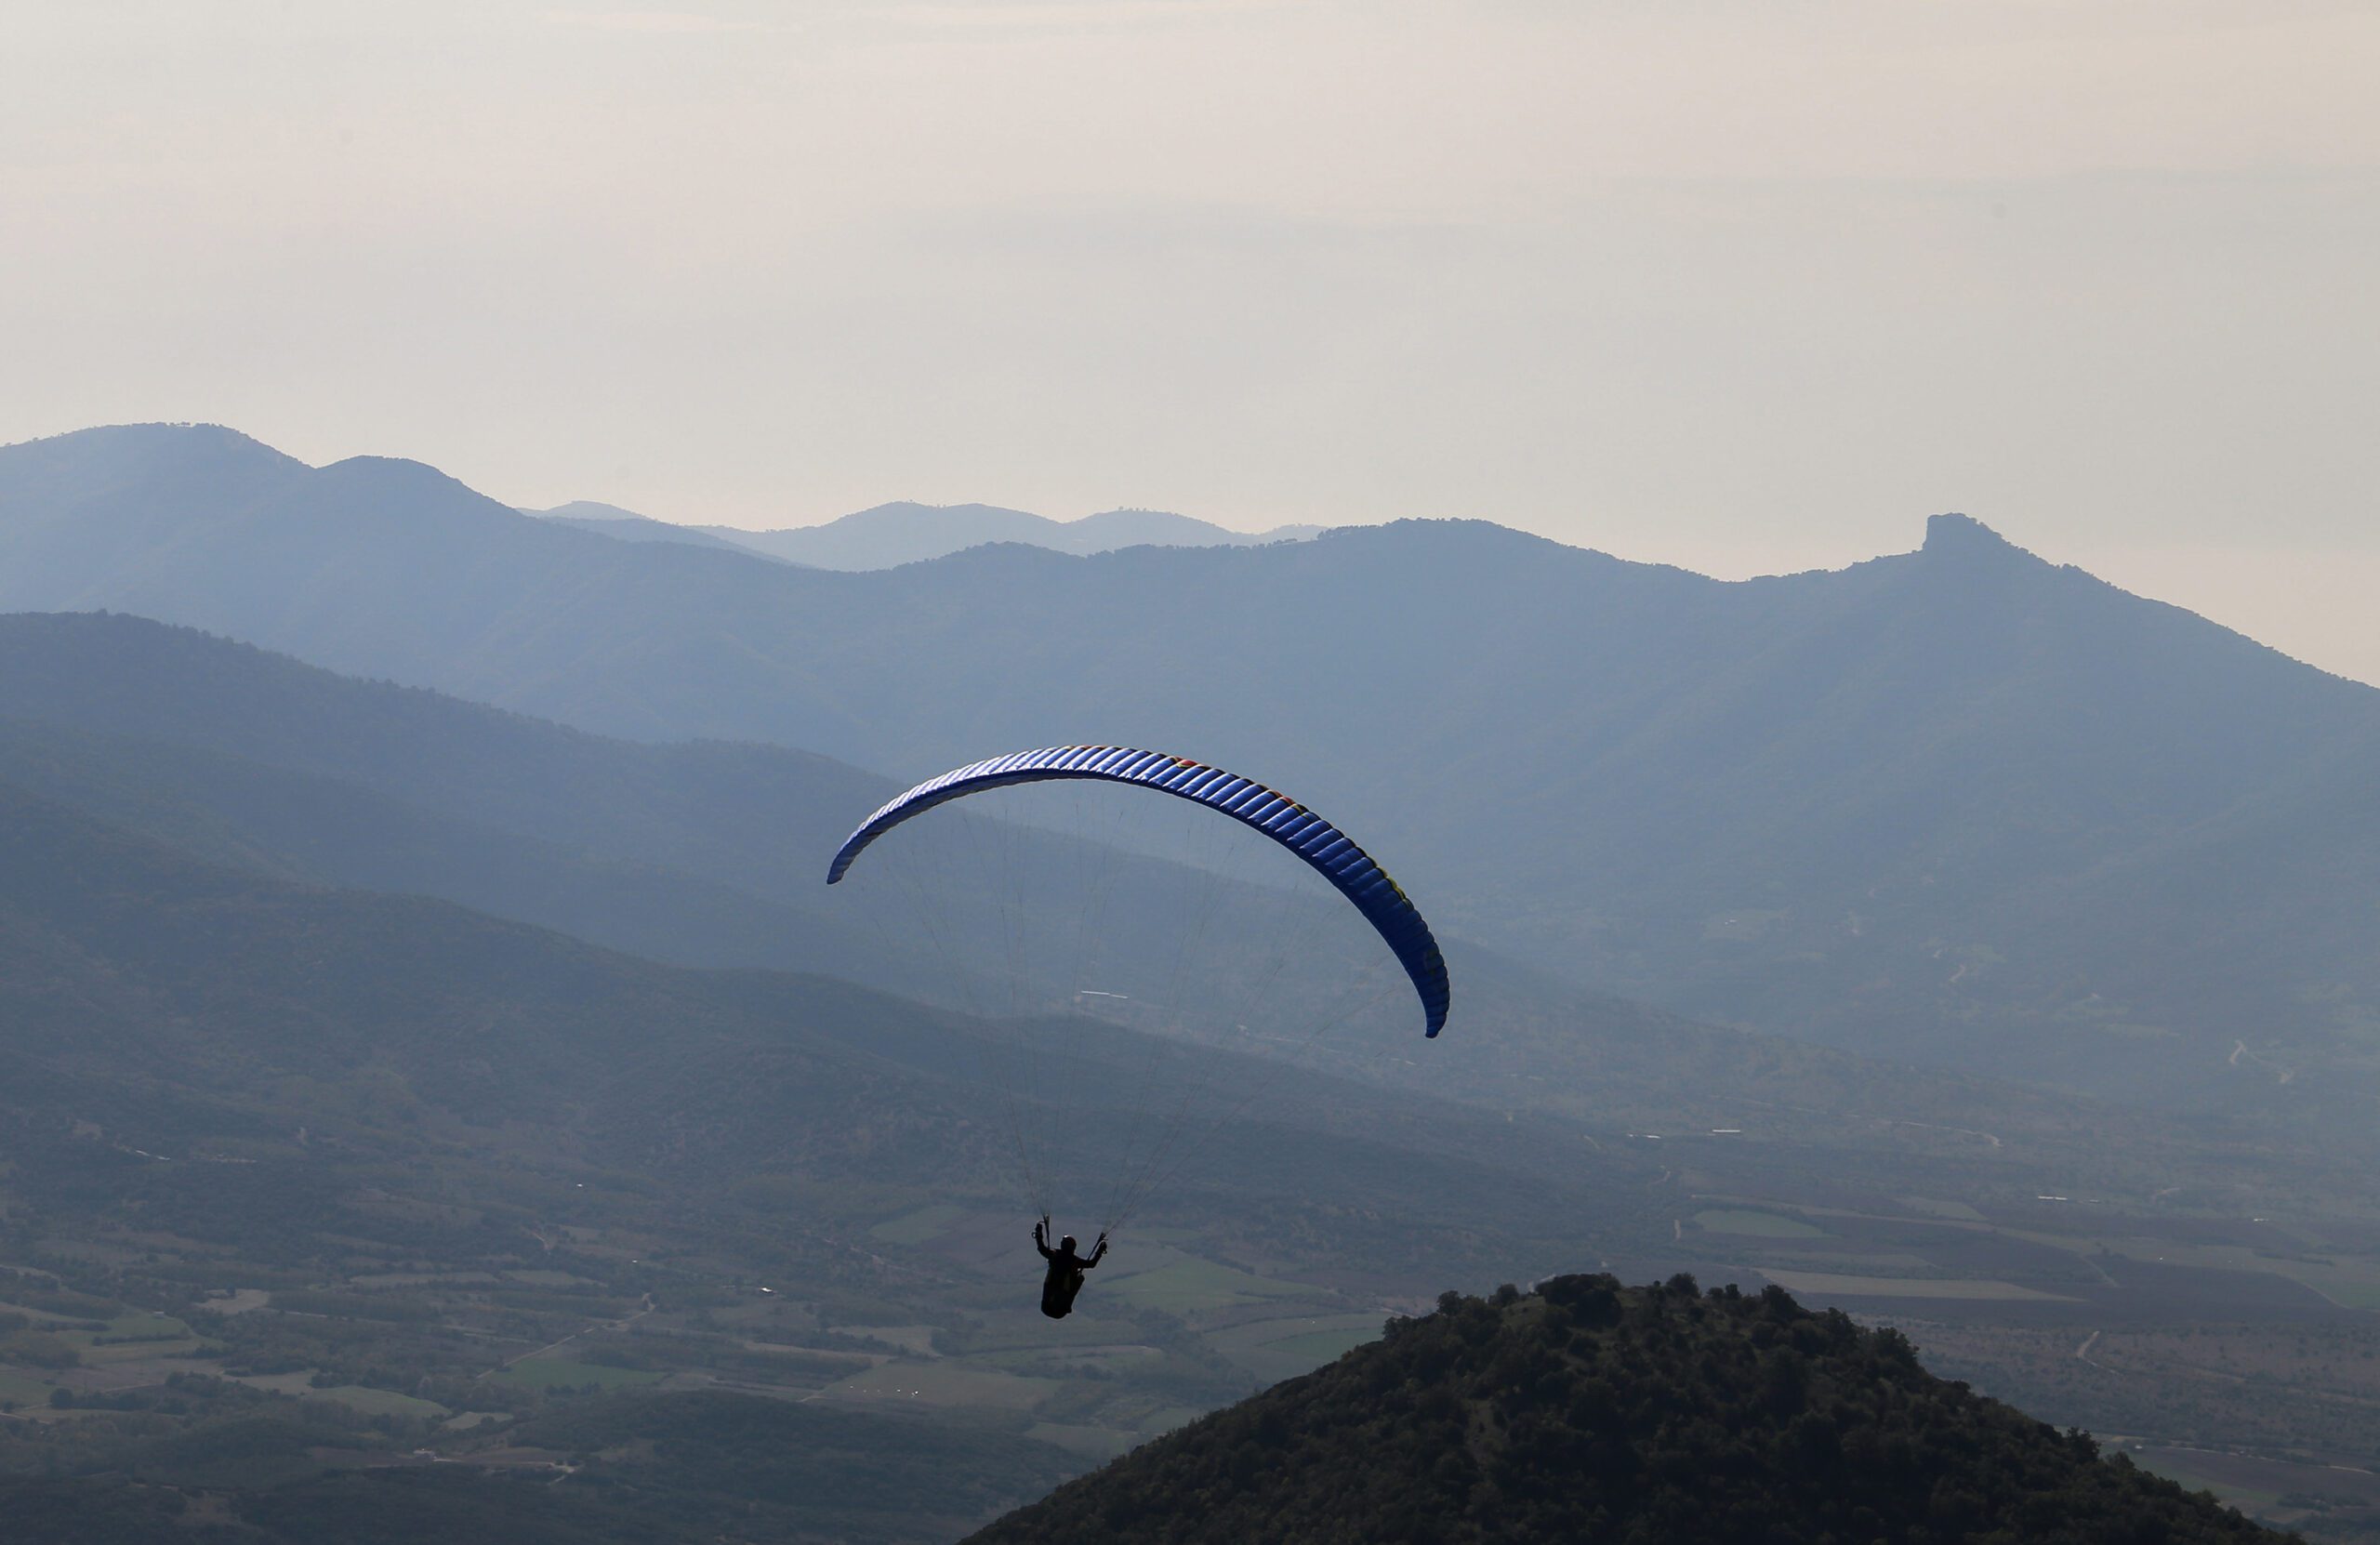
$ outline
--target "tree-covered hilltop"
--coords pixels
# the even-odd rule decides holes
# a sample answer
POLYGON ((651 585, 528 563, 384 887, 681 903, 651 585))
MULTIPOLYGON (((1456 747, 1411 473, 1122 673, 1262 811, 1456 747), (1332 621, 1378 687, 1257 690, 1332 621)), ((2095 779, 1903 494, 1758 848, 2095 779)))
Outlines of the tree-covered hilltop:
POLYGON ((1089 1540, 1288 1545, 1592 1540, 1625 1545, 1734 1545, 2000 1542, 2044 1545, 2281 1539, 2215 1503, 2100 1453, 2088 1434, 2058 1430, 1925 1372, 1897 1332, 1860 1329, 1840 1312, 1809 1313, 1781 1289, 1700 1291, 1689 1276, 1638 1289, 1603 1274, 1556 1277, 1527 1297, 1508 1287, 1485 1300, 1447 1293, 1434 1315, 1391 1321, 1384 1340, 1153 1443, 971 1537, 971 1545, 1089 1540))

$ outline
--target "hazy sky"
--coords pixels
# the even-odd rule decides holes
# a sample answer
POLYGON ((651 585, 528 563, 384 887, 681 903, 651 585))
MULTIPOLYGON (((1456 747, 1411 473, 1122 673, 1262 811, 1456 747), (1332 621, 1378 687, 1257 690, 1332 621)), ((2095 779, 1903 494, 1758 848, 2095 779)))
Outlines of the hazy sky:
POLYGON ((315 462, 365 451, 415 456, 522 505, 596 497, 680 521, 802 524, 889 498, 1004 503, 1064 517, 1129 503, 1243 526, 1474 514, 1622 554, 1732 574, 1839 564, 1915 544, 1924 513, 1963 508, 2042 553, 2203 612, 2325 667, 2380 682, 2380 5, 2195 0, 1017 0, 710 5, 675 11, 510 3, 0 3, 0 442, 135 418, 221 420, 315 462))

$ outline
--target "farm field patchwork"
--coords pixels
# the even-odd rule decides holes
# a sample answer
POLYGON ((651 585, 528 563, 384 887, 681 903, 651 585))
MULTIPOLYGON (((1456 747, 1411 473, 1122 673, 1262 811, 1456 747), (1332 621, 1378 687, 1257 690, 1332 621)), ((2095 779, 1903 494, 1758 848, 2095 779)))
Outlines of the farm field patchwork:
POLYGON ((869 1230, 871 1237, 887 1243, 906 1246, 919 1245, 940 1235, 965 1215, 966 1209, 953 1205, 937 1204, 914 1210, 876 1225, 869 1230))
POLYGON ((1218 1309, 1275 1299, 1306 1297, 1315 1291, 1307 1286, 1261 1277, 1210 1261, 1187 1260, 1121 1278, 1113 1284, 1114 1295, 1134 1307, 1179 1314, 1218 1309))
POLYGON ((1738 1209, 1707 1209, 1694 1215, 1691 1221, 1708 1232, 1761 1237, 1802 1239, 1826 1237, 1826 1231, 1798 1219, 1773 1212, 1738 1209))
POLYGON ((822 1398, 918 1401, 930 1406, 967 1406, 1015 1411, 1031 1410, 1043 1403, 1060 1387, 1056 1380, 1013 1374, 996 1368, 974 1367, 945 1360, 930 1363, 890 1362, 831 1385, 819 1393, 822 1398))
POLYGON ((1372 1313, 1329 1315, 1306 1315, 1255 1321, 1208 1333, 1207 1340, 1221 1353, 1259 1378, 1269 1381, 1302 1374, 1380 1336, 1385 1315, 1372 1313))
POLYGON ((537 1389, 601 1387, 607 1390, 657 1382, 662 1376, 653 1371, 613 1367, 562 1358, 530 1357, 509 1365, 488 1378, 537 1389))

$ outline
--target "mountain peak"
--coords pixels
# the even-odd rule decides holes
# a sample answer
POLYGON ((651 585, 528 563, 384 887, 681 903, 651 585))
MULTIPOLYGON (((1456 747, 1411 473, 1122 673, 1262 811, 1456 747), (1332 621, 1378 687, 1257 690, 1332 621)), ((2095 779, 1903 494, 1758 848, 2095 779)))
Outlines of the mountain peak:
POLYGON ((94 427, 0 447, 0 465, 16 477, 59 475, 103 469, 109 477, 194 479, 304 469, 305 464, 235 429, 220 425, 194 423, 142 423, 94 427))
POLYGON ((227 447, 247 452, 283 455, 244 432, 221 424, 179 421, 131 423, 94 426, 21 442, 18 445, 83 446, 119 452, 134 447, 178 446, 227 447))
POLYGON ((1948 512, 1928 516, 1925 535, 1919 556, 1927 560, 1926 569, 1955 580, 1978 578, 1986 574, 2006 577, 2052 570, 2056 566, 2028 549, 2015 544, 1980 521, 1963 513, 1948 512))
POLYGON ((1945 512, 1928 516, 1923 550, 1929 552, 1986 551, 2020 551, 1986 523, 1964 513, 1945 512))
POLYGON ((575 500, 552 507, 541 508, 521 506, 513 507, 522 514, 545 519, 611 522, 650 522, 652 518, 613 504, 589 500, 575 500))
POLYGON ((520 512, 481 494, 439 469, 411 458, 365 455, 348 457, 319 469, 317 490, 335 490, 343 498, 362 497, 379 503, 414 511, 467 509, 475 516, 499 515, 517 518, 520 512))

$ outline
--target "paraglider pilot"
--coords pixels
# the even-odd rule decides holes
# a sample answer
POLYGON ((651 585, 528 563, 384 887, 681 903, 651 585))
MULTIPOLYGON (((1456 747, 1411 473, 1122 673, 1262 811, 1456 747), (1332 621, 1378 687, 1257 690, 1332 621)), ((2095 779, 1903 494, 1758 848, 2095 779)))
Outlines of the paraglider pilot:
POLYGON ((1034 1241, 1038 1251, 1049 1263, 1042 1292, 1041 1313, 1053 1319, 1063 1318, 1071 1312, 1076 1298, 1084 1284, 1084 1274, 1097 1265, 1108 1250, 1107 1236, 1103 1231, 1088 1259, 1077 1254, 1077 1239, 1071 1235, 1061 1237, 1054 1250, 1048 1242, 1051 1223, 1046 1214, 1034 1227, 1034 1241))

